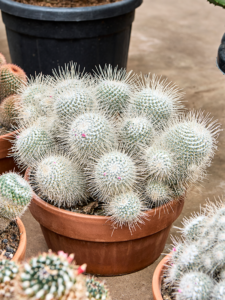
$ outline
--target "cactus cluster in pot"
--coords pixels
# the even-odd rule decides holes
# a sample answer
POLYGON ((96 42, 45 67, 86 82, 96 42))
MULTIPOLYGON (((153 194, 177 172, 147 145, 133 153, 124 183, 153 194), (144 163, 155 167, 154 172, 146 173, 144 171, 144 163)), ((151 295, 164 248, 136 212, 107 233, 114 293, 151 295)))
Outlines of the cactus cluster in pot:
POLYGON ((214 154, 220 126, 208 116, 200 112, 193 112, 185 113, 182 103, 183 93, 173 84, 154 75, 138 75, 132 72, 107 66, 103 69, 97 68, 94 76, 79 72, 74 63, 54 73, 54 77, 45 77, 40 75, 26 83, 19 91, 20 102, 18 122, 19 128, 12 150, 14 156, 22 167, 31 169, 31 183, 40 196, 50 203, 58 207, 68 209, 87 203, 90 198, 103 204, 105 214, 111 217, 117 228, 127 224, 132 231, 138 223, 145 221, 145 210, 160 206, 184 195, 188 187, 194 182, 203 178, 214 154))
POLYGON ((225 295, 225 205, 223 201, 219 201, 218 203, 208 203, 201 213, 195 214, 190 218, 183 221, 183 226, 180 230, 182 234, 182 239, 178 240, 174 240, 174 244, 172 250, 172 254, 169 259, 167 266, 164 272, 164 286, 172 288, 173 297, 177 300, 223 300, 225 295))
POLYGON ((17 121, 18 113, 17 108, 19 100, 18 94, 16 94, 23 84, 25 84, 27 80, 26 75, 22 69, 16 65, 12 64, 7 64, 5 57, 0 53, 0 125, 2 125, 8 130, 12 130, 15 125, 17 125, 17 121))
POLYGON ((1 272, 0 277, 0 299, 25 300, 39 300, 37 299, 47 300, 110 300, 111 298, 108 290, 104 283, 99 281, 93 277, 87 277, 82 274, 86 269, 86 265, 78 266, 73 262, 73 255, 68 255, 61 251, 56 254, 52 253, 50 249, 47 253, 42 253, 21 264, 6 260, 1 258, 0 263, 1 272))

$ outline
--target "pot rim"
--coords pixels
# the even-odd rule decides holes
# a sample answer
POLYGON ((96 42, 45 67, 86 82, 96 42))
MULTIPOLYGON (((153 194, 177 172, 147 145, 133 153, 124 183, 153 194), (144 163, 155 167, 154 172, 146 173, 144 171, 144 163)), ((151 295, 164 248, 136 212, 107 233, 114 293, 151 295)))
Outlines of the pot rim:
POLYGON ((12 131, 3 135, 0 135, 0 141, 3 140, 4 140, 8 138, 10 138, 16 134, 17 130, 13 130, 15 131, 12 131))
POLYGON ((3 12, 19 17, 30 19, 40 20, 45 21, 56 21, 72 22, 87 21, 103 19, 110 18, 122 15, 130 12, 134 10, 142 4, 143 0, 122 0, 118 2, 107 4, 95 6, 79 7, 72 8, 56 7, 44 7, 27 4, 25 4, 10 0, 0 0, 0 8, 3 12))
POLYGON ((16 218, 17 226, 19 227, 20 237, 19 245, 15 254, 13 258, 12 257, 12 261, 22 261, 25 255, 27 242, 27 239, 25 227, 20 218, 16 218))
POLYGON ((163 272, 166 267, 166 265, 172 254, 172 252, 171 252, 163 258, 157 266, 153 274, 152 283, 152 289, 154 300, 163 300, 161 292, 161 284, 162 280, 163 272))

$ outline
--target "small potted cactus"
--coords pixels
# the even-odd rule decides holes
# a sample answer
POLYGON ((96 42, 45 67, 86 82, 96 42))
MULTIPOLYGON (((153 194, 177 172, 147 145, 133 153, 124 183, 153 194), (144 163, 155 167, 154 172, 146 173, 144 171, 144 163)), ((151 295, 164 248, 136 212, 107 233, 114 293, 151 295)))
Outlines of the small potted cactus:
POLYGON ((20 218, 29 205, 32 198, 32 190, 28 182, 19 175, 13 172, 9 172, 0 176, 0 233, 2 241, 4 241, 0 244, 6 246, 0 250, 2 253, 6 249, 5 255, 6 257, 15 261, 20 261, 24 259, 26 248, 26 233, 25 228, 20 218), (15 247, 11 248, 13 244, 15 247), (15 241, 18 240, 19 244, 15 241))
POLYGON ((8 157, 9 148, 11 147, 10 139, 11 141, 14 137, 15 133, 15 129, 17 113, 16 105, 18 101, 18 97, 15 93, 22 83, 26 81, 26 76, 22 69, 17 66, 11 64, 7 64, 4 56, 0 52, 0 175, 4 172, 10 171, 14 169, 18 172, 18 170, 12 157, 8 157))
POLYGON ((182 240, 179 241, 175 239, 172 248, 172 252, 162 260, 156 269, 153 276, 153 294, 155 300, 169 299, 184 300, 219 300, 224 299, 225 291, 225 225, 225 204, 221 201, 217 203, 208 203, 204 211, 199 214, 195 214, 189 219, 184 219, 183 226, 180 230, 182 234, 182 240))
POLYGON ((171 225, 181 212, 188 186, 192 183, 204 177, 205 171, 213 156, 220 127, 216 122, 200 113, 183 114, 181 101, 183 95, 176 86, 154 76, 138 76, 132 72, 128 73, 123 69, 114 69, 110 66, 97 69, 94 78, 87 74, 77 72, 76 65, 72 64, 66 70, 62 69, 52 78, 46 78, 40 75, 28 82, 20 91, 19 130, 11 151, 21 167, 27 168, 26 178, 31 184, 35 193, 30 208, 31 213, 40 224, 48 246, 54 251, 62 250, 69 253, 76 253, 76 259, 79 264, 88 263, 87 271, 94 274, 111 275, 131 273, 149 265, 158 258, 164 247, 171 225))
POLYGON ((111 300, 111 298, 108 290, 104 283, 97 280, 97 279, 85 276, 82 273, 86 270, 86 265, 78 266, 73 263, 73 259, 74 255, 68 255, 61 251, 56 255, 49 250, 48 253, 40 253, 37 257, 33 257, 28 261, 21 264, 11 261, 6 260, 1 257, 0 262, 1 273, 0 280, 0 295, 3 295, 3 299, 17 299, 30 300, 34 299, 53 300, 111 300))

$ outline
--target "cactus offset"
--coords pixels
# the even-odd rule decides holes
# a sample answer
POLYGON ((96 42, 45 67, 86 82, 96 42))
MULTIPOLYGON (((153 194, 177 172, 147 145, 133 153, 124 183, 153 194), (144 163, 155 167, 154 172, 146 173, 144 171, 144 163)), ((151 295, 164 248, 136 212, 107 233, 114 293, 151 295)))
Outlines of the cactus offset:
POLYGON ((27 79, 26 75, 22 69, 15 65, 11 64, 5 64, 0 67, 0 102, 5 98, 11 95, 16 93, 21 87, 21 86, 25 84, 27 79))
POLYGON ((148 201, 150 206, 156 206, 154 207, 160 206, 168 202, 173 199, 173 192, 169 185, 163 182, 157 181, 150 179, 149 179, 146 185, 145 191, 145 195, 148 201))

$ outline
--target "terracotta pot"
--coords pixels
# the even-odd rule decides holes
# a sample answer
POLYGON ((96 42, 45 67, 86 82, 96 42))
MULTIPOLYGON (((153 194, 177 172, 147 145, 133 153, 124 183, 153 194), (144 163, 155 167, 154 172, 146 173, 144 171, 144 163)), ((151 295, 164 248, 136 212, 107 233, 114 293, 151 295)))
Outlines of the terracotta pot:
POLYGON ((18 172, 19 170, 15 163, 14 159, 11 157, 7 157, 9 153, 9 149, 10 149, 12 145, 10 141, 11 140, 13 140, 15 135, 16 131, 0 136, 0 175, 5 172, 12 171, 14 171, 13 170, 18 172))
POLYGON ((17 218, 17 224, 19 228, 20 236, 20 240, 18 248, 12 260, 15 261, 19 261, 19 262, 23 261, 24 257, 25 257, 27 241, 26 232, 25 228, 20 218, 17 218))
MULTIPOLYGON (((164 248, 172 224, 180 214, 184 203, 184 199, 177 200, 172 201, 169 206, 162 206, 161 208, 153 209, 147 212, 148 218, 145 223, 140 225, 132 235, 131 234, 128 227, 119 228, 113 231, 109 217, 101 216, 93 216, 71 212, 58 208, 43 201, 35 193, 29 208, 35 219, 39 222, 46 241, 49 248, 55 251, 63 250, 68 253, 75 253, 75 260, 80 265, 87 262, 87 273, 102 275, 106 276, 128 274, 142 269, 153 263, 160 255, 164 248)), ((24 179, 29 180, 29 170, 27 170, 24 179)))
POLYGON ((154 300, 163 300, 163 298, 161 294, 161 287, 163 272, 166 267, 166 265, 171 255, 170 253, 169 255, 165 256, 158 265, 155 270, 153 275, 152 284, 152 289, 154 300))

